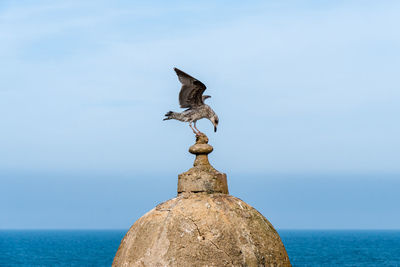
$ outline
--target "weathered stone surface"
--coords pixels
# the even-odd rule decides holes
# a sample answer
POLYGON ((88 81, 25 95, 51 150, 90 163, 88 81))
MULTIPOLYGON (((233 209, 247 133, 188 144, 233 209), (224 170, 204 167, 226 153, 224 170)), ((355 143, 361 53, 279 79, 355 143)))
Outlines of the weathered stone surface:
POLYGON ((198 193, 202 192, 206 192, 210 194, 215 193, 221 193, 228 194, 228 188, 226 174, 219 172, 210 165, 207 155, 212 152, 213 148, 212 146, 208 144, 208 139, 205 135, 201 135, 196 137, 196 144, 190 147, 189 152, 196 155, 196 159, 195 160, 192 168, 178 176, 178 194, 185 192, 189 193, 190 192, 198 193))
POLYGON ((238 198, 228 195, 228 190, 226 174, 218 172, 210 165, 207 156, 214 149, 208 144, 208 139, 205 135, 197 136, 196 144, 190 147, 189 152, 196 155, 193 167, 178 176, 178 196, 159 205, 135 222, 123 239, 114 259, 113 266, 147 266, 151 267, 166 266, 176 267, 217 266, 239 266, 243 267, 276 266, 291 266, 287 254, 278 234, 270 223, 256 210, 238 198))
POLYGON ((161 204, 138 220, 131 228, 123 239, 113 262, 113 266, 246 266, 250 267, 267 266, 291 266, 287 254, 278 234, 273 227, 258 211, 239 199, 226 194, 184 193, 177 197, 161 204))

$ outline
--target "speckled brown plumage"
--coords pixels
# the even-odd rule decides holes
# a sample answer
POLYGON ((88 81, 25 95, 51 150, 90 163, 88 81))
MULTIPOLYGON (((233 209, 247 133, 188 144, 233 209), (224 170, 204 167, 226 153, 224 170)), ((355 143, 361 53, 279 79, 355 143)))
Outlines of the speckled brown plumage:
POLYGON ((176 112, 170 111, 166 113, 164 120, 168 120, 173 119, 178 120, 184 122, 188 122, 193 131, 197 135, 202 134, 196 127, 196 122, 201 119, 206 118, 212 122, 214 126, 214 131, 216 132, 219 121, 218 117, 211 107, 205 104, 204 100, 211 97, 207 95, 203 95, 204 91, 206 90, 206 86, 202 82, 180 70, 176 68, 174 68, 179 80, 182 84, 182 86, 179 95, 179 102, 181 108, 188 108, 182 112, 176 112), (191 124, 194 123, 194 130, 191 124))

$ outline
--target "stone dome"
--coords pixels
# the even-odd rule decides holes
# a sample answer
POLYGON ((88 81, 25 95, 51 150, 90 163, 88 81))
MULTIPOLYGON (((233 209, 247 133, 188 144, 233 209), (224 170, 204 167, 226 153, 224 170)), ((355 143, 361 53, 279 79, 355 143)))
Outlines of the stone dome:
POLYGON ((207 156, 212 150, 205 135, 197 137, 196 144, 188 150, 197 156, 193 168, 178 177, 178 196, 159 205, 135 222, 123 239, 114 259, 113 266, 149 266, 153 267, 164 266, 267 266, 291 266, 284 246, 277 232, 265 217, 252 207, 241 200, 228 194, 226 175, 215 170, 208 162, 207 156))

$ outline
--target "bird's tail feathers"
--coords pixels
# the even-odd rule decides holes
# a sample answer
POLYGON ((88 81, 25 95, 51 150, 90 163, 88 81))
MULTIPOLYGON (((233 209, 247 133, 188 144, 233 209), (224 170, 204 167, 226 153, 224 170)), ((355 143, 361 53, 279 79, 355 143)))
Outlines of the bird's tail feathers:
POLYGON ((170 111, 165 114, 166 118, 162 119, 165 120, 163 121, 173 119, 174 117, 173 118, 174 112, 170 111))

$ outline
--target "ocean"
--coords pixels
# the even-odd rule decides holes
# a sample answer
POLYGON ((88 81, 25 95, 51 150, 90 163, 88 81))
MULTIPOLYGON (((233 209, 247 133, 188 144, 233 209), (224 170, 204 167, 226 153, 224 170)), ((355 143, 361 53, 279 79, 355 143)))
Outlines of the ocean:
MULTIPOLYGON (((122 238, 127 230, 1 230, 0 235, 0 267, 11 266, 110 266, 122 238)), ((400 231, 340 230, 278 230, 293 266, 400 266, 400 231)))

